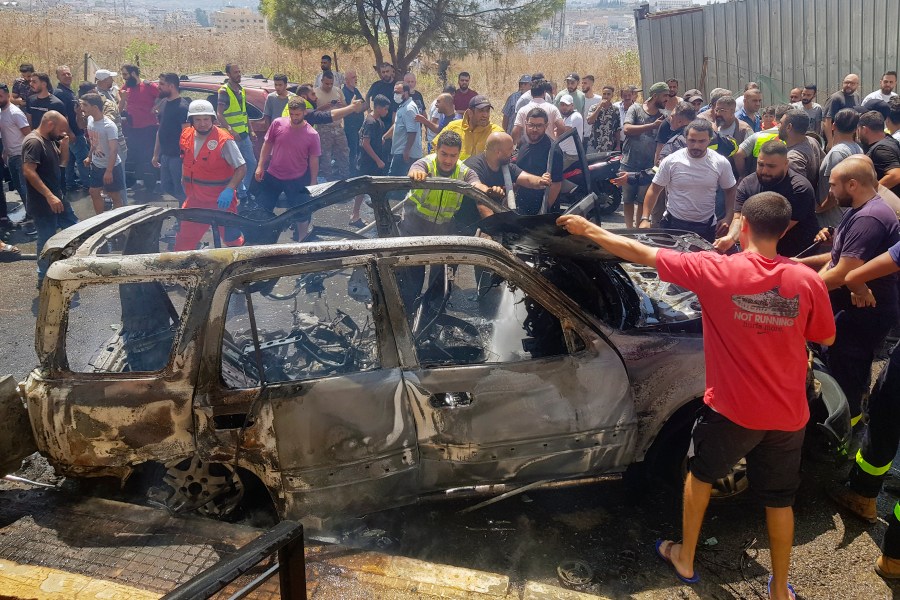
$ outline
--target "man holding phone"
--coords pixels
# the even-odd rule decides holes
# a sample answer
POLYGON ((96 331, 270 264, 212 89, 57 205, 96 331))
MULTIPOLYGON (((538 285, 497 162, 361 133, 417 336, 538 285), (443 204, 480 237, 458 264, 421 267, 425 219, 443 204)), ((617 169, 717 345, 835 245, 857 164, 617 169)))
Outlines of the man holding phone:
MULTIPOLYGON (((321 146, 321 154, 319 166, 319 174, 327 181, 347 179, 350 175, 349 164, 350 166, 349 147, 343 126, 341 122, 317 125, 321 146)), ((320 110, 329 111, 346 106, 344 94, 335 84, 335 76, 330 70, 322 73, 321 86, 313 90, 318 100, 317 106, 320 110)))

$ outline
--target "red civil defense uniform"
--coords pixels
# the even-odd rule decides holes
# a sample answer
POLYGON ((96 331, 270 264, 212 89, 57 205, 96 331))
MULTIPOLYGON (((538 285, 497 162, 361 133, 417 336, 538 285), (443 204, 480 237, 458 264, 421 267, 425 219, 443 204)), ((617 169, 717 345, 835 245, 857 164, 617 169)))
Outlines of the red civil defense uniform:
MULTIPOLYGON (((182 182, 187 197, 181 208, 197 208, 218 209, 218 198, 233 176, 235 170, 225 159, 222 154, 225 143, 234 139, 228 132, 215 125, 195 158, 194 154, 195 130, 192 126, 187 128, 181 133, 180 146, 183 158, 182 182)), ((174 251, 194 250, 210 226, 209 224, 184 221, 180 223, 174 246, 174 251)), ((220 235, 227 246, 242 246, 244 241, 240 230, 232 227, 219 227, 220 235)), ((227 212, 237 213, 237 198, 235 192, 227 212)))

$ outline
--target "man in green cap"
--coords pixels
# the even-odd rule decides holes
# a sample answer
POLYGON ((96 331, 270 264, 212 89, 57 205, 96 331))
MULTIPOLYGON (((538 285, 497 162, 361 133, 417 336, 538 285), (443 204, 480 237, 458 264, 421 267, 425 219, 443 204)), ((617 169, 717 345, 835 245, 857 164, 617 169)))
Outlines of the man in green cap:
MULTIPOLYGON (((669 87, 665 82, 657 82, 650 87, 642 104, 633 104, 628 110, 624 119, 623 130, 625 137, 621 165, 621 172, 637 172, 653 167, 656 147, 656 134, 665 117, 663 110, 668 99, 669 87)), ((625 183, 622 187, 622 196, 625 228, 636 228, 640 223, 635 221, 635 205, 641 205, 648 186, 644 185, 625 183)))

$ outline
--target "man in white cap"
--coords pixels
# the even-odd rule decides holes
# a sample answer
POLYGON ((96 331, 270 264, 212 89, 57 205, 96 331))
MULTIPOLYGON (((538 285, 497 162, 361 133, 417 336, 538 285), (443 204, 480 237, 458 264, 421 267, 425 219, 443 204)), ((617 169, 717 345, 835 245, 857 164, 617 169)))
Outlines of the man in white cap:
MULTIPOLYGON (((584 135, 584 119, 581 113, 576 108, 574 100, 572 96, 568 94, 564 94, 559 99, 559 110, 563 117, 567 131, 573 129, 577 131, 576 135, 579 139, 583 139, 584 135)), ((564 168, 566 168, 578 160, 575 139, 567 139, 559 145, 564 154, 564 168)))
POLYGON ((118 105, 120 100, 118 91, 118 87, 114 85, 115 78, 119 75, 115 72, 104 69, 100 69, 95 72, 95 79, 97 86, 97 90, 100 95, 118 105))

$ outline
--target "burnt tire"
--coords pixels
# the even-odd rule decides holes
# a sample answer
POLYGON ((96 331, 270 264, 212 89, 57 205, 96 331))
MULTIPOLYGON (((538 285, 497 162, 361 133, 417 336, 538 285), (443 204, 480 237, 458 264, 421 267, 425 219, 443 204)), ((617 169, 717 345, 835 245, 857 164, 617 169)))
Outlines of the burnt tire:
MULTIPOLYGON (((690 445, 691 435, 697 412, 702 405, 699 400, 687 404, 670 417, 648 451, 643 462, 631 465, 626 472, 625 481, 633 493, 639 496, 648 493, 652 493, 662 488, 667 491, 679 494, 683 488, 689 465, 687 456, 690 445)), ((713 501, 730 499, 745 495, 749 488, 749 484, 746 473, 746 463, 742 460, 724 477, 714 483, 711 497, 713 501)))

